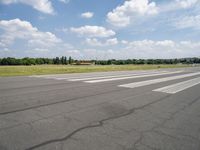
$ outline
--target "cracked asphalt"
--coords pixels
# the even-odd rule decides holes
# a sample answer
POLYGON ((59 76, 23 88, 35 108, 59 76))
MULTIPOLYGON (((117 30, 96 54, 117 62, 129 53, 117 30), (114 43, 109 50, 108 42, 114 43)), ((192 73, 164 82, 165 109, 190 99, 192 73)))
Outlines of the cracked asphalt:
MULTIPOLYGON (((165 77, 173 76, 175 75, 165 75, 113 81, 92 84, 79 81, 75 82, 71 82, 66 80, 57 80, 49 78, 19 77, 14 77, 0 78, 0 150, 200 150, 200 85, 196 85, 192 87, 175 94, 170 94, 152 91, 155 89, 194 78, 195 77, 191 77, 144 86, 132 89, 130 88, 118 87, 118 85, 123 84, 165 77)), ((94 73, 67 75, 54 75, 61 77, 70 77, 74 76, 81 77, 88 75, 92 76, 105 75, 125 74, 131 72, 111 72, 109 73, 94 73)), ((175 70, 183 70, 182 74, 194 72, 199 72, 200 68, 196 67, 194 68, 172 69, 175 70)), ((140 71, 133 71, 134 73, 140 71)))

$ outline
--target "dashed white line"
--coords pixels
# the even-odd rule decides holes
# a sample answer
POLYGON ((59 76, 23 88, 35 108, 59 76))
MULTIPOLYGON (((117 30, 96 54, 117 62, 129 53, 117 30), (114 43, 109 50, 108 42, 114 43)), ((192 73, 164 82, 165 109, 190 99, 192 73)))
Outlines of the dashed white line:
MULTIPOLYGON (((127 74, 123 75, 119 75, 105 76, 93 77, 79 78, 72 79, 68 79, 68 81, 80 81, 93 80, 96 79, 94 80, 99 79, 106 79, 110 78, 123 77, 129 77, 127 76, 131 77, 129 76, 143 75, 153 73, 159 73, 157 72, 137 72, 139 73, 127 74)), ((163 73, 168 71, 160 71, 160 73, 163 73)))
POLYGON ((172 94, 175 94, 176 93, 184 90, 194 86, 200 84, 200 77, 196 78, 189 80, 174 84, 160 88, 154 90, 152 91, 161 92, 172 94))
POLYGON ((183 72, 181 71, 176 71, 174 72, 170 72, 158 73, 148 74, 142 75, 130 76, 126 77, 114 78, 104 79, 98 80, 94 80, 84 81, 87 83, 96 83, 103 82, 112 81, 119 80, 130 79, 137 78, 146 77, 157 76, 161 75, 174 74, 183 72))
MULTIPOLYGON (((28 76, 31 77, 39 78, 50 79, 63 80, 67 79, 65 80, 76 81, 82 81, 86 79, 87 80, 94 78, 95 80, 95 78, 104 77, 115 76, 119 76, 124 75, 124 76, 128 75, 126 76, 133 74, 139 74, 153 72, 159 72, 157 71, 140 71, 138 72, 124 72, 126 73, 120 72, 105 73, 97 74, 87 74, 83 73, 81 76, 80 73, 77 77, 77 74, 69 74, 63 75, 65 74, 53 75, 38 75, 28 76), (79 80, 80 79, 82 80, 79 80)), ((165 71, 160 71, 163 72, 167 72, 165 71)))
POLYGON ((200 72, 196 72, 198 73, 192 73, 180 75, 169 77, 162 78, 150 80, 138 82, 135 82, 127 84, 119 85, 119 87, 133 88, 149 85, 159 83, 168 81, 178 79, 189 77, 196 76, 194 75, 199 75, 200 73, 200 72))

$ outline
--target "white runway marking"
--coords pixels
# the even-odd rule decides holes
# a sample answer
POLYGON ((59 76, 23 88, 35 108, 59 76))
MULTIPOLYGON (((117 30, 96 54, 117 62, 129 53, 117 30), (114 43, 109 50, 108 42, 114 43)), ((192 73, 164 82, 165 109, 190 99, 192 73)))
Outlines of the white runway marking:
POLYGON ((137 71, 133 71, 131 72, 113 72, 109 73, 109 72, 104 73, 100 73, 96 74, 98 73, 87 74, 83 73, 84 74, 66 74, 50 75, 40 75, 28 76, 31 77, 39 78, 50 79, 62 80, 79 81, 87 80, 94 78, 94 79, 97 78, 105 78, 111 76, 109 77, 120 76, 126 76, 134 74, 150 73, 153 72, 167 72, 165 71, 139 71, 135 72, 137 71))
POLYGON ((154 91, 167 93, 171 94, 175 94, 176 93, 184 90, 196 85, 200 84, 200 77, 199 77, 197 78, 196 78, 189 80, 174 84, 168 86, 153 90, 154 91))
POLYGON ((66 80, 67 78, 55 77, 51 79, 60 80, 66 80))
POLYGON ((130 84, 119 85, 119 87, 133 88, 149 85, 159 83, 168 81, 178 79, 189 77, 196 76, 194 75, 199 75, 200 73, 200 72, 196 72, 198 73, 192 73, 188 74, 180 75, 169 77, 162 78, 150 80, 138 82, 128 83, 130 84))
MULTIPOLYGON (((131 77, 130 76, 142 75, 152 73, 158 73, 158 71, 156 72, 141 72, 130 74, 119 75, 105 76, 93 77, 79 78, 72 79, 68 79, 68 81, 84 81, 88 80, 101 79, 113 78, 118 77, 129 77, 127 76, 131 77)), ((163 73, 168 71, 160 71, 160 73, 163 73)))
POLYGON ((119 80, 130 79, 137 78, 146 77, 157 76, 161 75, 174 74, 183 72, 181 71, 176 71, 174 72, 170 72, 158 73, 148 74, 150 73, 143 75, 129 76, 127 77, 113 78, 98 80, 94 80, 84 81, 87 83, 96 83, 103 82, 112 81, 119 80))

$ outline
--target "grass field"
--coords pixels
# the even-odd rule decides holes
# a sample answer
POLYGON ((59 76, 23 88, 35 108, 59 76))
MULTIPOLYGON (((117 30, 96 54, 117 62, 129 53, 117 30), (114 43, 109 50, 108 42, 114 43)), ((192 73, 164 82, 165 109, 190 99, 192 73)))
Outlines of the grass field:
POLYGON ((163 68, 173 68, 188 67, 191 65, 118 65, 100 66, 75 66, 57 65, 38 65, 34 66, 0 66, 0 75, 1 77, 10 76, 17 76, 34 75, 53 74, 75 73, 97 72, 104 71, 116 71, 135 70, 145 70, 163 68))

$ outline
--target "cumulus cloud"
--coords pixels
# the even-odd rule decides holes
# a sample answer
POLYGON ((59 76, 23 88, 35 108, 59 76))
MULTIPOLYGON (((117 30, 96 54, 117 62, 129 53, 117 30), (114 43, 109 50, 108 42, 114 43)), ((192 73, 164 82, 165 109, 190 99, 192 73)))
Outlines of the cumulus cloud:
POLYGON ((85 42, 87 44, 91 46, 98 46, 102 47, 105 46, 112 46, 118 44, 118 42, 117 38, 114 38, 108 39, 104 42, 102 42, 95 38, 87 38, 85 42))
POLYGON ((177 5, 177 7, 184 8, 189 8, 195 5, 200 1, 198 0, 176 0, 175 5, 177 5))
POLYGON ((107 45, 114 45, 118 44, 118 42, 117 38, 111 38, 113 39, 108 39, 106 42, 107 45))
POLYGON ((112 55, 115 52, 111 49, 103 50, 104 49, 99 50, 90 48, 85 48, 87 49, 77 49, 69 51, 66 52, 67 56, 71 56, 75 59, 88 60, 94 59, 92 60, 97 59, 109 59, 112 55))
POLYGON ((167 12, 181 10, 192 8, 198 6, 200 4, 200 0, 172 0, 174 1, 170 1, 170 2, 160 6, 160 10, 163 12, 167 12))
MULTIPOLYGON (((102 46, 97 49, 98 48, 84 48, 68 51, 67 50, 67 55, 77 59, 129 59, 135 59, 133 58, 142 59, 146 59, 155 58, 159 59, 170 58, 175 58, 192 57, 196 57, 200 56, 200 42, 185 41, 181 41, 177 42, 170 40, 155 41, 151 40, 143 40, 139 41, 127 41, 123 43, 125 44, 120 45, 119 41, 118 43, 119 47, 114 47, 110 48, 104 47, 102 46)), ((92 39, 92 43, 96 40, 92 39)), ((100 42, 100 46, 102 43, 106 43, 104 42, 100 42)))
POLYGON ((128 44, 128 41, 126 40, 122 40, 121 43, 124 44, 128 44))
POLYGON ((43 32, 38 29, 38 28, 31 26, 33 25, 29 22, 18 19, 14 19, 12 20, 1 20, 0 23, 0 29, 2 34, 0 36, 0 57, 49 57, 62 56, 64 55, 69 56, 70 52, 74 50, 74 47, 70 44, 64 42, 54 34, 50 32, 43 32), (20 49, 18 49, 18 41, 20 41, 20 49))
POLYGON ((179 29, 183 29, 190 28, 199 30, 200 28, 200 15, 197 15, 193 16, 184 16, 179 18, 174 21, 173 26, 174 26, 179 29))
POLYGON ((102 37, 100 38, 114 36, 116 34, 113 30, 109 30, 103 27, 99 26, 91 26, 85 25, 87 26, 84 26, 77 28, 72 27, 70 30, 71 30, 71 32, 75 33, 81 36, 92 37, 102 37))
POLYGON ((128 42, 127 45, 126 49, 134 48, 134 49, 136 48, 141 50, 156 49, 160 49, 162 52, 162 50, 175 47, 175 45, 176 45, 174 41, 169 40, 159 41, 145 40, 141 40, 143 41, 136 41, 128 42))
MULTIPOLYGON (((170 40, 155 41, 151 40, 142 40, 140 41, 128 41, 124 42, 121 46, 116 49, 109 49, 102 47, 99 48, 101 49, 85 49, 77 50, 76 53, 78 56, 79 59, 129 59, 127 58, 134 59, 134 58, 141 59, 146 59, 155 58, 159 59, 170 58, 175 58, 192 57, 196 57, 200 56, 200 50, 199 52, 200 46, 200 42, 185 41, 181 41, 177 42, 170 40)), ((77 58, 76 55, 73 56, 77 58)))
POLYGON ((83 18, 84 18, 88 19, 93 17, 94 15, 94 13, 92 12, 84 12, 86 13, 82 13, 81 16, 83 18))
POLYGON ((157 41, 149 40, 142 40, 140 41, 135 41, 127 42, 126 46, 125 47, 123 53, 121 52, 122 53, 124 57, 129 58, 133 57, 140 58, 172 58, 191 57, 195 57, 200 56, 200 50, 199 52, 200 46, 200 42, 183 41, 177 42, 170 40, 157 41))
POLYGON ((91 46, 102 46, 104 44, 102 43, 97 39, 95 38, 87 38, 85 41, 85 43, 91 46))
POLYGON ((7 4, 20 3, 25 4, 31 6, 35 9, 41 12, 49 14, 54 14, 54 10, 52 6, 52 4, 50 0, 1 0, 0 3, 6 4, 9 5, 7 4))
POLYGON ((173 11, 188 9, 194 8, 200 5, 200 0, 174 0, 164 3, 160 3, 160 5, 158 5, 154 2, 149 0, 127 0, 121 5, 117 7, 111 11, 107 14, 107 21, 111 24, 118 27, 125 27, 132 23, 136 22, 142 18, 155 15, 159 13, 167 13, 173 11))
POLYGON ((28 44, 30 45, 34 45, 46 47, 49 47, 62 42, 62 40, 58 38, 53 34, 50 32, 42 32, 40 31, 36 28, 32 26, 30 22, 19 20, 21 19, 14 19, 12 20, 4 20, 0 21, 0 29, 4 30, 3 31, 3 33, 0 37, 0 43, 3 43, 4 46, 8 46, 18 39, 27 40, 28 44))
POLYGON ((70 0, 57 0, 59 1, 66 4, 70 2, 70 0))
POLYGON ((134 21, 135 17, 139 16, 145 16, 154 15, 158 13, 158 7, 157 7, 155 2, 149 2, 149 0, 129 0, 124 2, 123 5, 119 6, 107 14, 107 21, 113 25, 115 26, 124 27, 128 25, 133 21, 134 21))

